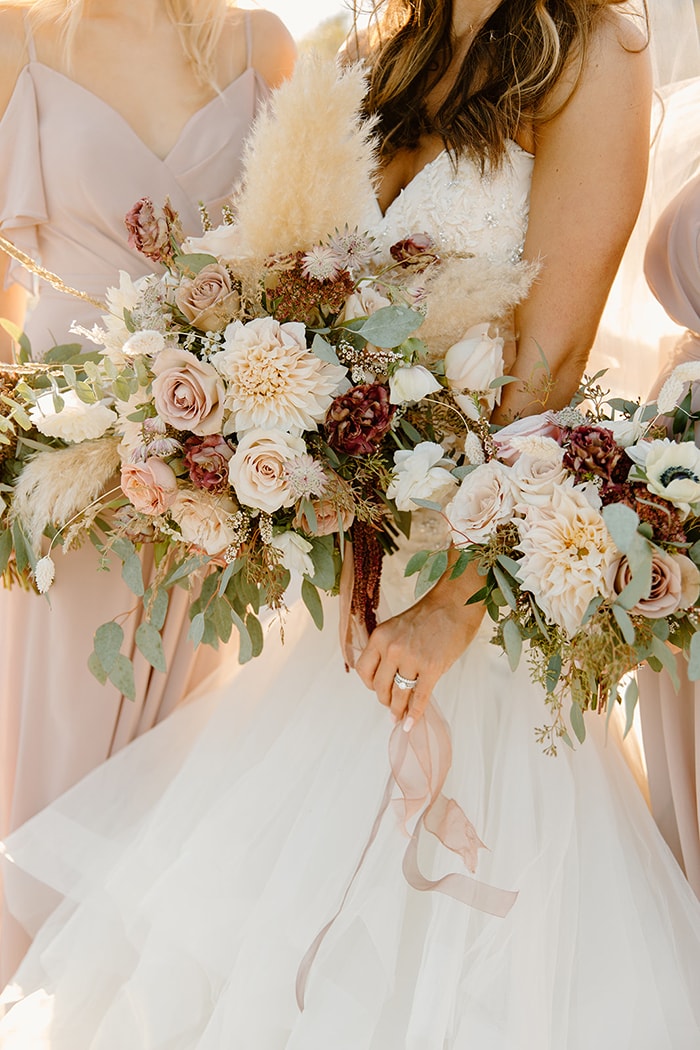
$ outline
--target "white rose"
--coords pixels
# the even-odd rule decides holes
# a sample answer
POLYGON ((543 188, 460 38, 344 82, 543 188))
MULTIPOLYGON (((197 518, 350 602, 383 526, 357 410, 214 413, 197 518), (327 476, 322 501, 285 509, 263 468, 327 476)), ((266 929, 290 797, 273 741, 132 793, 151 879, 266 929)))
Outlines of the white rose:
MULTIPOLYGON (((650 491, 668 500, 685 513, 689 513, 692 505, 700 501, 700 451, 693 442, 674 442, 667 439, 657 439, 649 442, 641 442, 626 449, 627 454, 637 466, 642 467, 647 487, 650 491)), ((640 480, 639 471, 634 471, 633 479, 640 480)))
POLYGON ((271 545, 280 551, 282 564, 289 572, 313 577, 315 570, 310 554, 313 546, 309 541, 292 530, 288 530, 272 537, 271 545))
POLYGON ((537 440, 543 447, 532 452, 522 451, 512 469, 512 477, 520 491, 519 501, 526 505, 545 506, 550 502, 553 491, 567 479, 568 473, 562 462, 564 451, 553 439, 547 438, 525 439, 526 440, 537 440))
POLYGON ((400 367, 389 377, 390 404, 400 404, 419 401, 424 397, 441 389, 440 384, 433 374, 426 367, 418 365, 400 367))
POLYGON ((395 468, 387 492, 388 498, 393 499, 400 511, 415 510, 414 498, 433 501, 443 504, 453 493, 457 482, 448 469, 453 464, 444 457, 444 451, 440 445, 432 442, 421 442, 412 450, 399 450, 394 453, 395 468))
POLYGON ((57 413, 54 406, 53 395, 50 391, 39 396, 36 403, 29 411, 29 415, 34 425, 43 435, 74 443, 100 438, 117 420, 117 414, 102 403, 85 404, 72 389, 60 394, 63 401, 63 408, 57 413))
POLYGON ((472 397, 466 392, 472 392, 477 395, 483 410, 489 413, 500 399, 500 389, 489 387, 493 381, 503 375, 503 338, 489 336, 490 325, 486 323, 473 326, 466 331, 462 339, 448 350, 445 357, 445 374, 450 388, 456 401, 469 418, 478 418, 479 412, 472 397))
POLYGON ((182 245, 183 253, 190 254, 205 254, 210 255, 223 262, 235 262, 244 254, 241 239, 236 226, 229 224, 223 224, 206 232, 203 236, 186 238, 182 245))
POLYGON ((307 452, 303 439, 278 431, 268 431, 258 428, 249 432, 241 439, 235 452, 229 463, 229 480, 240 502, 249 507, 259 509, 270 514, 284 506, 291 506, 294 502, 294 496, 286 469, 287 463, 307 452))
POLYGON ((520 527, 521 540, 516 546, 522 553, 518 574, 523 590, 532 592, 537 603, 549 620, 561 626, 572 637, 580 626, 591 600, 598 594, 609 596, 608 570, 619 555, 601 516, 590 504, 583 493, 576 488, 558 487, 553 492, 549 506, 528 507, 520 527))
POLYGON ((476 468, 464 478, 453 500, 444 510, 451 526, 454 546, 461 547, 469 543, 486 543, 497 526, 513 518, 520 492, 512 477, 512 469, 494 459, 476 468))
POLYGON ((220 554, 235 541, 235 535, 230 524, 229 519, 238 509, 234 501, 224 495, 213 495, 202 490, 188 489, 180 489, 169 511, 175 522, 179 525, 183 540, 187 543, 211 556, 220 554))

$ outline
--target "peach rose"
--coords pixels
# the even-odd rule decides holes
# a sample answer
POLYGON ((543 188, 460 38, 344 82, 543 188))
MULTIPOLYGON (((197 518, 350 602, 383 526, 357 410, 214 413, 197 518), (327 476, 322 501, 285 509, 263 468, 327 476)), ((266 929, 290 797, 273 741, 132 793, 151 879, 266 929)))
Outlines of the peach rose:
POLYGON ((455 496, 444 510, 452 530, 452 539, 455 546, 462 547, 470 543, 486 543, 498 525, 512 519, 519 496, 519 491, 508 468, 495 459, 476 468, 463 479, 455 496))
POLYGON ((166 348, 160 352, 153 365, 153 370, 156 376, 152 385, 155 406, 160 417, 168 424, 180 431, 190 431, 201 436, 221 433, 223 420, 223 405, 225 393, 223 382, 214 368, 198 359, 191 353, 179 348, 166 348))
POLYGON ((311 500, 316 519, 315 528, 306 513, 299 509, 293 521, 294 527, 302 530, 308 534, 319 536, 328 535, 339 531, 340 526, 344 532, 348 531, 354 521, 354 512, 349 508, 338 507, 331 499, 311 500))
POLYGON ((121 488, 127 498, 136 510, 144 514, 155 515, 163 514, 172 504, 177 494, 178 487, 176 476, 170 466, 157 457, 149 457, 145 462, 123 464, 121 471, 121 488))
MULTIPOLYGON (((631 614, 642 615, 652 619, 663 618, 680 610, 685 610, 696 603, 700 594, 700 572, 694 562, 684 555, 674 555, 659 548, 654 548, 652 554, 651 588, 647 597, 643 598, 630 610, 631 614)), ((609 571, 608 580, 614 594, 619 595, 631 580, 632 576, 627 559, 623 557, 614 563, 609 571)))

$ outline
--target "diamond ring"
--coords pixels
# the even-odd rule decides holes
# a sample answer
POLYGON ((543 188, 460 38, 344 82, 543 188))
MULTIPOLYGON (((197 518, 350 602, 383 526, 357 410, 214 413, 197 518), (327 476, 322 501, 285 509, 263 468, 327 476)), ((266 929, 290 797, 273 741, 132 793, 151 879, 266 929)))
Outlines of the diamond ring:
POLYGON ((394 682, 397 687, 402 690, 406 690, 413 689, 416 685, 418 681, 418 678, 410 679, 403 677, 400 673, 396 672, 394 676, 394 682))

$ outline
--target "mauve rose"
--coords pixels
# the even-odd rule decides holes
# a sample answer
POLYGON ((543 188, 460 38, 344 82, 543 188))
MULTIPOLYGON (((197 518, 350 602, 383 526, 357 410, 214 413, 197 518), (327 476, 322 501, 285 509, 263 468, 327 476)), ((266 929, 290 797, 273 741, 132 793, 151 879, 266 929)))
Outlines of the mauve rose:
POLYGON ((177 478, 170 466, 156 457, 149 457, 145 462, 123 464, 121 470, 121 488, 127 498, 137 511, 151 515, 162 515, 173 503, 178 492, 177 478))
POLYGON ((421 260, 425 265, 438 259, 437 255, 432 250, 434 242, 428 233, 418 233, 397 242, 392 245, 389 250, 394 261, 404 266, 409 265, 415 265, 421 260))
POLYGON ((300 509, 293 520, 294 527, 302 530, 308 534, 322 536, 338 532, 340 527, 345 533, 349 530, 354 520, 354 512, 349 508, 338 507, 332 500, 322 499, 311 502, 315 515, 315 527, 305 512, 300 509))
MULTIPOLYGON (((653 548, 652 555, 651 589, 648 596, 640 600, 629 612, 651 618, 663 618, 679 610, 684 610, 695 604, 700 594, 700 572, 695 564, 685 555, 673 555, 660 548, 653 548)), ((607 578, 609 586, 615 595, 619 595, 631 580, 632 576, 626 557, 622 557, 610 568, 607 578)))
POLYGON ((187 438, 184 444, 184 460, 189 472, 190 479, 197 488, 212 492, 223 491, 228 485, 228 463, 233 454, 233 450, 221 435, 209 435, 202 438, 195 436, 187 438))
POLYGON ((515 443, 511 443, 511 438, 531 436, 538 436, 549 437, 561 444, 564 437, 568 432, 566 428, 557 423, 555 414, 549 411, 544 413, 525 417, 503 427, 493 435, 493 439, 498 449, 498 458, 510 466, 516 461, 521 452, 521 448, 515 443))
POLYGON ((362 384, 352 388, 344 394, 334 399, 327 413, 325 423, 326 436, 328 443, 334 450, 351 455, 367 455, 373 453, 390 426, 396 407, 390 403, 388 388, 382 384, 362 384))
POLYGON ((154 401, 158 414, 166 423, 181 431, 188 431, 201 436, 221 433, 223 419, 224 385, 219 375, 213 367, 199 360, 192 354, 180 348, 167 348, 160 352, 153 365, 155 376, 152 386, 154 401))
POLYGON ((179 223, 176 215, 167 200, 159 217, 156 213, 152 200, 144 196, 127 213, 124 220, 128 233, 128 245, 152 260, 161 263, 171 262, 173 256, 172 237, 179 234, 179 223))
POLYGON ((247 433, 240 441, 229 465, 229 480, 240 502, 249 507, 257 508, 271 514, 285 506, 291 506, 294 501, 286 469, 289 462, 306 453, 306 447, 303 439, 277 430, 268 431, 258 428, 247 433))
POLYGON ((203 267, 196 276, 182 280, 175 294, 175 302, 182 313, 193 326, 203 331, 221 331, 230 323, 240 304, 240 296, 233 288, 230 275, 226 267, 219 264, 211 264, 203 267))

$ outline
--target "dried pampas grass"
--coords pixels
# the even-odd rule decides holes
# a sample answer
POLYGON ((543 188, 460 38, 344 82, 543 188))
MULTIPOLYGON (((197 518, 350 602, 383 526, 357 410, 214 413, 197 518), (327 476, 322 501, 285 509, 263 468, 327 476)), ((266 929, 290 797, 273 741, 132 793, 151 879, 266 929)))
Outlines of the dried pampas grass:
POLYGON ((360 121, 359 110, 366 87, 364 75, 359 65, 340 71, 335 63, 312 54, 301 57, 292 78, 276 90, 254 127, 244 155, 244 182, 236 203, 236 222, 244 254, 257 258, 306 249, 344 227, 364 229, 376 220, 375 179, 376 163, 372 121, 360 121))
POLYGON ((38 553, 44 531, 48 525, 61 526, 93 503, 103 492, 119 467, 118 438, 100 438, 63 449, 48 449, 37 454, 26 464, 15 487, 12 511, 12 515, 19 520, 33 549, 38 553))
POLYGON ((481 257, 452 257, 443 260, 428 284, 426 302, 426 317, 417 334, 429 347, 429 361, 442 359, 450 347, 460 340, 469 327, 486 321, 503 319, 526 297, 539 269, 539 265, 522 262, 516 265, 491 263, 481 257))

